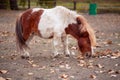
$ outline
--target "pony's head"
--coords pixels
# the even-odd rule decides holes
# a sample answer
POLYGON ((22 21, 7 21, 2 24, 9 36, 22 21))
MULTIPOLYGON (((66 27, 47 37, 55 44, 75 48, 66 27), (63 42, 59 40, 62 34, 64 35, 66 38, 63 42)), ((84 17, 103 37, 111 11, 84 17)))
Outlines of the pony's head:
POLYGON ((93 30, 87 22, 85 18, 83 16, 79 15, 76 19, 77 23, 69 24, 67 28, 65 30, 67 34, 70 34, 76 38, 78 42, 78 45, 79 49, 83 56, 90 57, 94 52, 93 53, 93 48, 96 44, 96 40, 95 35, 93 30))

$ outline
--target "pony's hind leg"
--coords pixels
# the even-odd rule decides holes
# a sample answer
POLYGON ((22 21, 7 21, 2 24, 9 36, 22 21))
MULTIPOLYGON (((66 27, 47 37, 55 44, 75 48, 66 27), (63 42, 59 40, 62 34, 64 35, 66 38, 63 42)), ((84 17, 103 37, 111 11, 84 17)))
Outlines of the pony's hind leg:
MULTIPOLYGON (((31 48, 27 47, 23 47, 21 58, 26 59, 28 59, 30 56, 29 49, 31 48)), ((34 35, 35 34, 31 34, 26 40, 26 44, 28 45, 30 41, 31 41, 34 35)))
POLYGON ((20 45, 17 40, 16 46, 17 44, 16 48, 17 46, 17 51, 21 56, 22 59, 28 59, 30 55, 29 52, 28 52, 26 47, 24 46, 20 47, 20 45))
POLYGON ((23 49, 22 52, 21 58, 24 59, 29 59, 30 55, 28 51, 25 49, 23 49))
POLYGON ((16 38, 17 44, 19 51, 20 52, 23 57, 24 55, 24 58, 28 58, 29 56, 29 52, 27 51, 29 48, 26 43, 26 42, 29 38, 31 35, 30 35, 32 30, 31 29, 29 22, 30 21, 25 21, 27 20, 23 17, 25 16, 21 16, 17 19, 16 24, 16 30, 15 28, 16 34, 16 38), (24 24, 22 23, 25 22, 24 24), (25 25, 25 23, 26 23, 26 24, 25 25))

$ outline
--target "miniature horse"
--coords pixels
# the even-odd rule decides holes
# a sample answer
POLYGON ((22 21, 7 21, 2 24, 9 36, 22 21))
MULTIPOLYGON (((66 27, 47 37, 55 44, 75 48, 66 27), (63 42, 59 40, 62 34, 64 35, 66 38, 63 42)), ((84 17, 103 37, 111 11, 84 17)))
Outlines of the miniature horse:
POLYGON ((58 54, 65 53, 66 55, 70 55, 70 53, 68 49, 68 45, 67 34, 69 34, 73 36, 78 42, 78 45, 79 49, 83 56, 87 56, 89 57, 92 55, 93 51, 93 47, 95 46, 96 42, 96 40, 93 29, 91 28, 84 17, 78 14, 77 13, 66 8, 61 6, 56 6, 55 8, 49 9, 37 8, 29 9, 21 14, 18 18, 16 22, 16 36, 18 48, 20 49, 21 53, 25 53, 22 55, 27 58, 28 56, 29 58, 29 54, 27 51, 28 47, 29 48, 26 43, 31 37, 32 36, 35 34, 39 35, 42 38, 48 39, 53 38, 54 50, 54 56, 57 56, 58 54), (62 46, 63 51, 61 53, 61 44, 62 46))

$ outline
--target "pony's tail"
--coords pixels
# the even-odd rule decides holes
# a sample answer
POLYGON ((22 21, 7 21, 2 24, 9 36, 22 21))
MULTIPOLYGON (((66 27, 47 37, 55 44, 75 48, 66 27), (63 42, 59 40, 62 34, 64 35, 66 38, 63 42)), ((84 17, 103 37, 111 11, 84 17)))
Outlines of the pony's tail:
POLYGON ((95 47, 96 45, 96 39, 94 31, 88 23, 86 19, 81 15, 80 14, 77 18, 78 25, 79 24, 81 24, 80 28, 81 32, 83 32, 87 31, 89 33, 89 37, 91 41, 91 45, 95 47))
POLYGON ((24 48, 28 48, 28 47, 25 42, 26 41, 23 36, 22 26, 21 21, 21 17, 19 17, 16 22, 16 37, 17 45, 20 50, 23 50, 24 48))

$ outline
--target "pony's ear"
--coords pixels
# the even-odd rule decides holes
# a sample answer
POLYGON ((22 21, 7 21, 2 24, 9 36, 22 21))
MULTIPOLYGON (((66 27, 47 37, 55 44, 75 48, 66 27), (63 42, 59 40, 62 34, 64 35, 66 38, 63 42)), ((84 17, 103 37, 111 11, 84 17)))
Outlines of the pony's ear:
POLYGON ((77 17, 76 20, 78 24, 81 24, 81 21, 79 17, 77 17))

